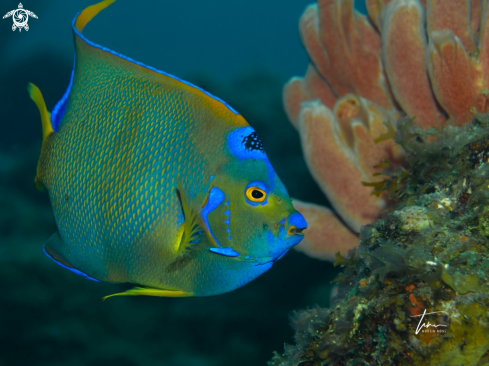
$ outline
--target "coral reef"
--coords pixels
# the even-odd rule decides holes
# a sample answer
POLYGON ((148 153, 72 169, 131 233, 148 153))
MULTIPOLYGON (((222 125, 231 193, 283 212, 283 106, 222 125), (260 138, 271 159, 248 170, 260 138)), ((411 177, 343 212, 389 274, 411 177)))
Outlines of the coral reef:
MULTIPOLYGON (((489 81, 488 2, 476 0, 450 1, 428 0, 367 0, 368 15, 362 15, 354 10, 353 0, 318 0, 317 4, 310 5, 301 17, 299 31, 311 61, 304 78, 293 77, 284 88, 283 99, 288 118, 299 131, 306 161, 314 177, 338 214, 352 232, 359 234, 361 226, 375 221, 383 211, 393 205, 388 193, 375 189, 376 196, 371 196, 372 186, 378 188, 383 186, 382 168, 389 163, 391 172, 405 165, 403 153, 388 137, 393 135, 395 121, 400 116, 407 115, 414 118, 414 123, 426 130, 432 127, 439 129, 449 125, 460 126, 471 121, 474 115, 488 111, 489 81)), ((332 258, 333 250, 340 249, 343 254, 351 247, 351 242, 331 243, 331 250, 324 244, 314 242, 315 238, 307 235, 299 248, 308 253, 314 252, 309 248, 323 248, 328 254, 319 253, 320 258, 332 258)), ((323 222, 315 221, 317 225, 331 226, 330 217, 325 217, 323 222)), ((297 207, 307 218, 315 214, 302 207, 297 207)))
POLYGON ((339 283, 338 293, 327 310, 319 307, 298 312, 292 318, 296 345, 286 347, 283 355, 276 354, 269 364, 274 366, 359 365, 488 365, 489 359, 489 204, 489 114, 476 116, 472 122, 461 127, 449 126, 439 133, 423 130, 409 118, 399 120, 396 141, 404 148, 411 170, 403 176, 396 194, 397 206, 380 220, 362 228, 359 248, 345 257, 338 255, 335 265, 341 265, 346 268, 335 282, 339 283))

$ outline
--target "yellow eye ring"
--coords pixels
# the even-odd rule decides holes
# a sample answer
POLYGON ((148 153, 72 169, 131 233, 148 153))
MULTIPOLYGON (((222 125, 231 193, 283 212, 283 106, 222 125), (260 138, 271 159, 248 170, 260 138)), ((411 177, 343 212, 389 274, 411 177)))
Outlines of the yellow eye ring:
POLYGON ((266 198, 267 195, 265 191, 259 188, 259 187, 254 186, 246 189, 246 192, 245 192, 247 199, 253 202, 259 202, 257 203, 263 202, 266 198))

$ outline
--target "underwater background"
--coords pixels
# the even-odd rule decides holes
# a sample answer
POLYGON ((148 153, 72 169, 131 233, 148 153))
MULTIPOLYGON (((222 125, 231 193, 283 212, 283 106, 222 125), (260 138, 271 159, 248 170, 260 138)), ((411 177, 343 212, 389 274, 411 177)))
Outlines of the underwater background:
MULTIPOLYGON (((33 1, 23 2, 24 8, 35 13, 39 19, 29 18, 29 31, 13 32, 11 17, 0 21, 0 356, 0 366, 21 365, 265 365, 273 351, 283 349, 283 341, 292 342, 293 331, 289 325, 289 314, 294 310, 317 305, 328 307, 332 281, 338 273, 330 263, 315 260, 293 250, 274 265, 271 270, 244 287, 227 294, 209 298, 160 298, 132 297, 101 300, 102 296, 127 289, 132 286, 100 284, 88 281, 52 263, 42 252, 42 244, 56 230, 47 191, 37 192, 33 183, 41 142, 41 124, 38 110, 26 92, 27 83, 32 82, 41 88, 49 110, 61 98, 69 82, 73 57, 71 19, 92 1, 33 1)), ((302 74, 308 60, 297 31, 299 17, 311 0, 236 0, 232 2, 221 0, 175 2, 154 0, 142 2, 118 0, 108 12, 103 12, 86 27, 85 35, 92 41, 195 84, 224 100, 241 113, 259 134, 271 162, 292 197, 329 206, 307 169, 303 159, 298 134, 286 118, 282 104, 282 87, 290 77, 302 74)), ((17 1, 1 0, 0 14, 17 8, 17 1)))

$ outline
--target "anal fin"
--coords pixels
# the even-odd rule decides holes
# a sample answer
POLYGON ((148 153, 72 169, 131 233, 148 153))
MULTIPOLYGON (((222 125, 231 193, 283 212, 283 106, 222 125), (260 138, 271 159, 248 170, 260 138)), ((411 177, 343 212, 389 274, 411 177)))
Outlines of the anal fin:
POLYGON ((110 297, 117 296, 146 296, 169 297, 188 297, 193 296, 193 293, 175 290, 167 290, 152 288, 134 287, 134 288, 121 293, 118 293, 106 296, 101 299, 105 300, 110 297))
POLYGON ((77 269, 72 266, 55 248, 62 246, 62 240, 57 230, 46 242, 43 247, 43 251, 46 256, 54 262, 60 266, 68 270, 89 280, 97 282, 102 282, 96 279, 77 269))

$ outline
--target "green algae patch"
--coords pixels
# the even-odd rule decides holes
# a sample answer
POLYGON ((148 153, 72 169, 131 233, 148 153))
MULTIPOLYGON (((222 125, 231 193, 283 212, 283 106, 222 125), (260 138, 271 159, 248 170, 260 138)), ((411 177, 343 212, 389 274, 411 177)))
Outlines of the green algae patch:
POLYGON ((286 345, 283 354, 276 353, 269 366, 288 366, 419 365, 465 365, 481 366, 489 363, 489 115, 481 115, 463 127, 447 127, 442 131, 423 131, 406 118, 399 121, 396 140, 405 150, 410 169, 392 173, 385 181, 384 188, 399 204, 377 221, 362 228, 359 247, 346 257, 337 256, 336 264, 345 267, 335 282, 338 286, 337 294, 332 300, 330 308, 316 308, 299 311, 292 317, 292 325, 296 332, 294 345, 286 345))
POLYGON ((479 278, 476 274, 468 273, 462 273, 456 269, 452 270, 448 269, 442 271, 441 280, 457 292, 461 294, 465 294, 468 292, 478 292, 481 288, 481 284, 479 278))

